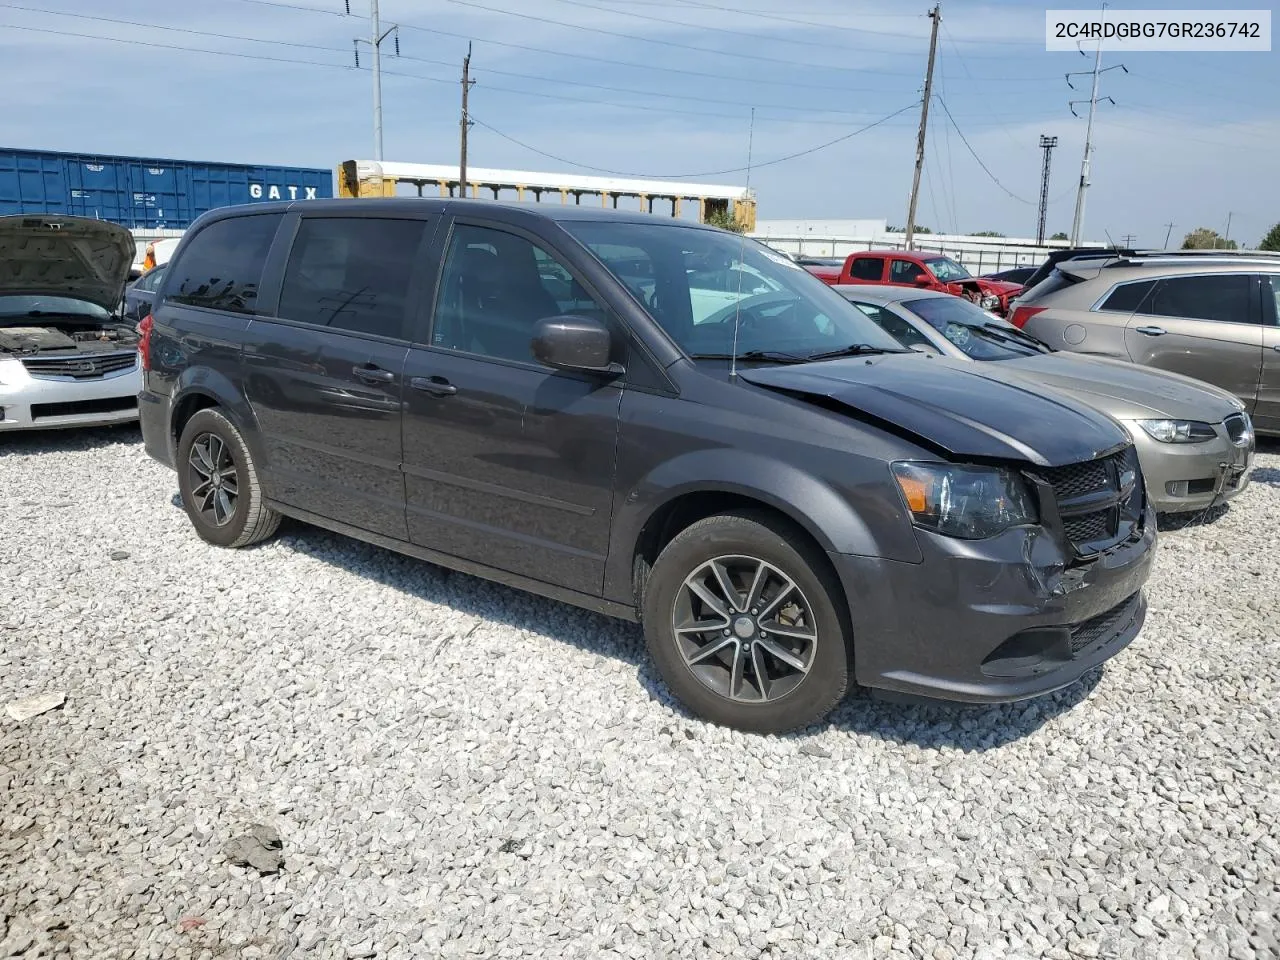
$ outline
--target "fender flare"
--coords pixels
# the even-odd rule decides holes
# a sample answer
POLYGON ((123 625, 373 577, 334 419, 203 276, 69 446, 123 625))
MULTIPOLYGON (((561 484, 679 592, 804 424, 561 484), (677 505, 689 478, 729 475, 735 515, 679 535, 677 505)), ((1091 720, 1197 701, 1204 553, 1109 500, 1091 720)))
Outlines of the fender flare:
MULTIPOLYGON (((774 509, 804 529, 825 552, 877 557, 884 555, 883 548, 868 523, 846 497, 815 476, 785 462, 747 451, 723 449, 696 450, 662 462, 618 499, 606 579, 606 595, 631 596, 633 556, 645 527, 660 511, 681 496, 698 493, 724 493, 748 497, 774 509)), ((894 558, 918 561, 918 557, 894 558)))
POLYGON ((185 368, 179 376, 172 395, 168 431, 173 459, 177 462, 177 445, 179 438, 175 429, 174 418, 185 400, 193 396, 204 396, 212 399, 240 433, 258 465, 265 464, 265 457, 256 415, 243 393, 227 375, 205 365, 185 368))

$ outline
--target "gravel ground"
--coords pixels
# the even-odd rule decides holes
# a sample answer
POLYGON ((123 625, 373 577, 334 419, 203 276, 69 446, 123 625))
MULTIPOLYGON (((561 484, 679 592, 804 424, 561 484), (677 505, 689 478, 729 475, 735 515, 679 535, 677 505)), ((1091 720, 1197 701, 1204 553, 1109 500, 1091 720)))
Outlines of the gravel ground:
POLYGON ((256 550, 221 552, 198 541, 176 501, 176 478, 144 456, 136 429, 0 438, 0 702, 62 690, 66 704, 21 723, 0 712, 0 954, 118 957, 998 957, 1272 957, 1280 955, 1280 639, 1276 585, 1280 578, 1280 444, 1263 447, 1250 489, 1215 521, 1163 536, 1145 633, 1105 669, 1052 698, 1001 708, 901 707, 853 695, 821 729, 770 739, 705 726, 675 707, 643 659, 639 629, 297 525, 256 550), (255 849, 272 874, 241 866, 250 827, 280 850, 255 849))

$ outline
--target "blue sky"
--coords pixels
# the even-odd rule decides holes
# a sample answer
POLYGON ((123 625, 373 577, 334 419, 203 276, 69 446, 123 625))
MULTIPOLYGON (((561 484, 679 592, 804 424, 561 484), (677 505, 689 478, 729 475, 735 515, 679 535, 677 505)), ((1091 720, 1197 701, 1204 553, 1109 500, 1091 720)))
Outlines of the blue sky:
MULTIPOLYGON (((742 184, 746 165, 750 108, 756 108, 751 185, 759 194, 761 218, 905 218, 928 39, 927 2, 907 0, 381 0, 384 24, 401 23, 399 58, 385 45, 383 91, 385 159, 456 163, 460 64, 469 39, 474 41, 471 164, 537 170, 614 171, 742 184), (860 129, 905 107, 906 111, 836 145, 788 162, 767 163, 860 129), (507 137, 580 166, 541 156, 507 137)), ((355 69, 351 39, 368 34, 368 0, 314 0, 152 0, 24 0, 0 4, 7 146, 218 161, 332 167, 342 160, 372 158, 371 82, 367 44, 355 69)), ((1193 227, 1208 226, 1253 244, 1279 218, 1280 53, 1132 53, 1103 59, 1129 68, 1105 74, 1102 93, 1117 101, 1099 106, 1085 234, 1160 245, 1171 220, 1175 241, 1193 227)), ((1069 230, 1086 124, 1069 113, 1067 101, 1087 97, 1087 77, 1068 88, 1063 73, 1091 68, 1091 57, 1044 51, 1044 3, 955 0, 945 3, 919 220, 935 229, 1034 234, 1042 134, 1057 135, 1048 230, 1069 230)), ((1184 7, 1188 4, 1123 0, 1128 9, 1184 7)))

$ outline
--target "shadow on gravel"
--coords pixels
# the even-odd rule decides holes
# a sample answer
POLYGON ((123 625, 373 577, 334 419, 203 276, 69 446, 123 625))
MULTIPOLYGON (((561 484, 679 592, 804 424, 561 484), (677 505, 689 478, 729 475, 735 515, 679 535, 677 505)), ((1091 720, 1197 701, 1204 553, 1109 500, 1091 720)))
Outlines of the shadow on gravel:
POLYGON ((136 423, 113 426, 86 428, 73 428, 53 430, 0 431, 0 455, 35 455, 68 452, 85 451, 112 445, 140 445, 142 441, 141 431, 136 423))
POLYGON ((1260 483, 1275 486, 1280 486, 1280 469, 1272 468, 1255 468, 1250 475, 1251 482, 1260 483))
POLYGON ((1229 503, 1215 505, 1211 510, 1193 511, 1170 514, 1163 513, 1157 515, 1157 528, 1159 532, 1174 532, 1212 524, 1217 522, 1229 513, 1231 508, 1229 503))
MULTIPOLYGON (((589 653, 611 657, 636 667, 638 681, 651 698, 667 706, 695 728, 703 724, 672 697, 645 652, 642 631, 638 625, 597 614, 454 571, 286 519, 275 542, 339 568, 429 602, 449 607, 462 616, 535 633, 573 645, 589 653)), ((822 725, 785 736, 803 742, 828 729, 935 749, 988 750, 1025 738, 1054 717, 1067 712, 1087 697, 1104 672, 1100 667, 1063 690, 1034 700, 1004 705, 902 704, 874 699, 862 688, 851 692, 822 725)))

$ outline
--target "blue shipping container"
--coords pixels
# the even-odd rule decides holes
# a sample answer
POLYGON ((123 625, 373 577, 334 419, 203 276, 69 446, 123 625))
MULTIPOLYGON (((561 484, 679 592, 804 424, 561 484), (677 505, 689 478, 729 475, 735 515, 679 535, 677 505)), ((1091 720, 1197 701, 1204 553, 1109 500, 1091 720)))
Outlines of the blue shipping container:
POLYGON ((131 228, 185 229, 194 219, 208 210, 228 205, 279 200, 328 198, 333 196, 333 172, 326 169, 208 163, 0 148, 0 215, 42 213, 81 216, 116 222, 131 228))

